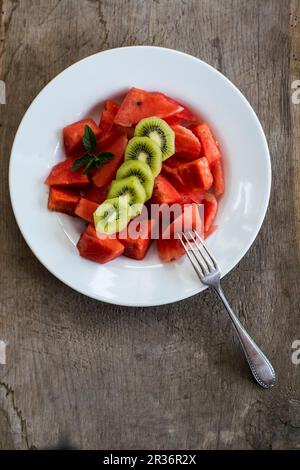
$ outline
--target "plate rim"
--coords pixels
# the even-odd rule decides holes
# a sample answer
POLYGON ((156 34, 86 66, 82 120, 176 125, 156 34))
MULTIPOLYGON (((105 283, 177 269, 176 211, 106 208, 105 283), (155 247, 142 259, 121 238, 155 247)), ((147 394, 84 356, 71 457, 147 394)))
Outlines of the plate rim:
POLYGON ((144 49, 160 50, 169 52, 175 55, 185 56, 190 60, 196 62, 200 62, 203 66, 208 68, 221 77, 239 96, 255 119, 264 147, 264 151, 268 158, 266 159, 267 167, 267 171, 265 183, 266 189, 264 204, 260 219, 245 249, 241 251, 239 258, 231 268, 225 272, 221 274, 221 279, 228 274, 240 263, 255 241, 260 231, 269 207, 272 183, 272 170, 270 153, 265 133, 262 125, 256 113, 250 103, 237 86, 222 73, 214 67, 196 56, 174 49, 157 46, 139 45, 133 45, 108 49, 89 55, 70 65, 54 76, 39 92, 34 98, 21 119, 14 137, 13 143, 10 154, 8 177, 10 199, 13 212, 17 225, 26 243, 34 255, 43 266, 55 277, 64 284, 77 292, 95 300, 113 305, 141 308, 166 305, 182 301, 195 296, 208 288, 199 282, 199 289, 194 293, 185 295, 175 299, 161 302, 160 300, 156 301, 141 303, 135 303, 112 299, 99 295, 95 295, 91 292, 87 293, 85 290, 78 286, 74 287, 71 283, 53 269, 46 264, 35 251, 28 237, 23 232, 17 216, 16 203, 13 196, 12 184, 12 160, 18 134, 21 127, 31 109, 41 94, 66 72, 84 62, 92 59, 97 56, 107 54, 116 53, 121 50, 144 49))

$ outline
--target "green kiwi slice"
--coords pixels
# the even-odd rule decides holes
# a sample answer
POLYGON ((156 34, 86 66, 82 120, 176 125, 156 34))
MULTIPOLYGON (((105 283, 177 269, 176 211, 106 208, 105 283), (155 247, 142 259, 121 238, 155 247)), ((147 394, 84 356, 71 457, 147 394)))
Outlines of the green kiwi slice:
POLYGON ((139 179, 143 186, 145 190, 146 194, 146 200, 150 199, 152 195, 154 183, 154 177, 151 170, 150 166, 146 163, 142 161, 136 160, 128 160, 123 163, 119 168, 116 175, 116 179, 123 179, 131 176, 135 176, 139 179))
POLYGON ((102 234, 110 235, 122 231, 126 227, 130 219, 128 202, 126 197, 117 197, 115 198, 107 199, 98 207, 94 213, 94 222, 97 233, 102 234))
POLYGON ((145 136, 149 138, 155 142, 160 148, 162 153, 162 160, 164 161, 175 153, 175 134, 172 128, 163 120, 155 116, 143 119, 138 123, 135 129, 135 135, 140 137, 145 136))
POLYGON ((162 154, 160 149, 158 145, 154 141, 147 137, 134 137, 129 141, 125 151, 125 160, 138 160, 147 163, 150 167, 154 177, 156 177, 160 173, 162 165, 162 154))
POLYGON ((144 188, 142 184, 137 176, 130 176, 126 178, 114 180, 111 184, 108 194, 107 198, 116 198, 125 197, 130 208, 130 212, 129 213, 130 217, 134 217, 140 213, 142 209, 144 203, 146 199, 146 193, 144 188))

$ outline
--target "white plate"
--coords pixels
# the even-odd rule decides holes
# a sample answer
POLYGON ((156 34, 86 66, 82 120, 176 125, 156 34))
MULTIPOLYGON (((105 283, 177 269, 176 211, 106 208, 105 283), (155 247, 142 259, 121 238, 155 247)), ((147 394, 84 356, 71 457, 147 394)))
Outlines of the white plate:
POLYGON ((151 91, 159 90, 186 104, 211 124, 220 143, 224 155, 226 192, 220 204, 217 220, 218 230, 208 239, 207 244, 219 262, 223 275, 227 274, 243 257, 253 242, 262 224, 268 204, 271 184, 271 171, 268 147, 263 130, 251 106, 235 86, 219 72, 197 58, 169 49, 142 46, 109 50, 89 57, 69 67, 46 86, 34 101, 26 113, 18 130, 11 154, 9 179, 11 200, 17 222, 27 243, 37 257, 51 273, 72 288, 90 297, 110 303, 131 306, 149 306, 165 304, 186 298, 204 290, 186 258, 172 264, 162 264, 157 256, 155 242, 143 262, 121 257, 105 265, 100 265, 80 257, 75 246, 83 226, 81 222, 66 215, 52 213, 47 210, 48 188, 42 183, 51 167, 63 158, 61 129, 67 124, 87 116, 99 117, 100 103, 109 97, 115 97, 135 86, 151 91))

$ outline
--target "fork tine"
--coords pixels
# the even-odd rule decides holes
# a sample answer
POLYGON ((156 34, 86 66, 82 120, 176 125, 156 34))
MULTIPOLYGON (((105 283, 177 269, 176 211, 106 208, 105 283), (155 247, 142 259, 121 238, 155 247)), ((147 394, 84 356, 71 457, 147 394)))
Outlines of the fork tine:
POLYGON ((213 264, 213 265, 217 270, 218 266, 217 263, 215 259, 211 253, 209 252, 207 248, 197 231, 193 229, 193 231, 200 242, 206 253, 213 264))
POLYGON ((187 237, 184 232, 182 234, 191 251, 193 254, 196 261, 199 265, 204 276, 205 275, 209 273, 209 270, 205 262, 204 263, 202 259, 199 259, 199 256, 196 256, 199 254, 199 250, 195 250, 189 239, 187 237))
POLYGON ((206 268, 207 268, 208 272, 214 267, 210 260, 203 249, 202 250, 202 245, 200 245, 198 244, 196 239, 191 231, 188 232, 189 235, 192 239, 195 245, 198 249, 198 252, 202 259, 205 264, 206 268))
POLYGON ((197 265, 190 252, 183 241, 181 237, 179 235, 179 239, 185 251, 188 256, 191 263, 197 275, 200 279, 201 281, 201 277, 205 276, 204 275, 201 269, 201 272, 198 265, 197 265))
POLYGON ((193 247, 186 236, 184 232, 183 231, 182 235, 187 245, 188 245, 190 249, 189 251, 185 244, 186 253, 187 252, 190 259, 191 260, 193 260, 194 265, 196 265, 198 270, 201 274, 201 276, 204 276, 206 273, 205 269, 203 267, 199 262, 198 257, 197 257, 194 249, 193 248, 193 247))

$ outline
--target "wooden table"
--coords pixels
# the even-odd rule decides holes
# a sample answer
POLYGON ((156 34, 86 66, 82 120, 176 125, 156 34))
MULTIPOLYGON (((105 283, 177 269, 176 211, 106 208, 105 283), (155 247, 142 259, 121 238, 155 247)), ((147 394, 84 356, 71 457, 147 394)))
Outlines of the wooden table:
MULTIPOLYGON (((6 80, 7 104, 0 106, 0 169, 1 174, 0 265, 0 339, 7 339, 7 365, 0 365, 0 448, 37 448, 54 447, 65 441, 78 448, 119 449, 275 449, 300 447, 300 367, 291 362, 293 340, 300 339, 299 299, 300 187, 300 106, 292 103, 292 81, 300 78, 300 2, 296 0, 41 0, 0 0, 2 14, 0 52, 0 79, 6 80), (224 288, 241 319, 275 364, 279 382, 272 391, 263 391, 251 380, 235 335, 223 309, 210 291, 176 304, 155 308, 123 308, 94 301, 73 291, 54 278, 35 258, 25 243, 16 225, 9 201, 7 174, 10 151, 16 130, 25 111, 35 96, 55 75, 74 62, 86 56, 105 49, 136 44, 160 45, 187 52, 203 59, 221 71, 239 87, 253 106, 264 127, 270 147, 273 170, 272 198, 265 222, 256 242, 235 270, 224 279, 224 288)), ((26 181, 24 181, 24 203, 26 203, 26 181)))

